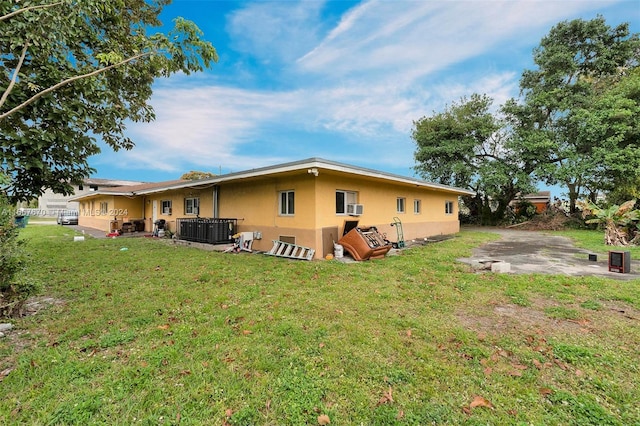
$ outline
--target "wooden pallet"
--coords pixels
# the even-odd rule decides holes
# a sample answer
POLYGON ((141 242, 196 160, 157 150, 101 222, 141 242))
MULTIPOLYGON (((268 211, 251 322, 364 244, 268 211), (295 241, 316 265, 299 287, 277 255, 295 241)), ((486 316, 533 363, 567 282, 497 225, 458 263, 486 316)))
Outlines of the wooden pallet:
POLYGON ((315 250, 310 248, 298 245, 277 240, 273 240, 274 245, 270 251, 264 254, 280 257, 295 259, 308 260, 312 260, 315 254, 315 250))

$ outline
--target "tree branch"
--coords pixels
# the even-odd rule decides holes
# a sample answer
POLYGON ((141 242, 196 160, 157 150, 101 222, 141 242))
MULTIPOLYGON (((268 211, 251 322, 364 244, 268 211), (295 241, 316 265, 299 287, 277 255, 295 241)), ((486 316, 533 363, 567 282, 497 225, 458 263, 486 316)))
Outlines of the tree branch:
POLYGON ((109 70, 128 63, 137 59, 153 54, 155 52, 145 52, 123 60, 115 64, 110 65, 106 67, 95 70, 89 73, 71 77, 56 84, 38 93, 12 109, 4 113, 0 114, 0 121, 13 113, 32 103, 43 96, 75 81, 86 78, 92 77, 109 70))
POLYGON ((29 42, 25 43, 25 44, 17 65, 15 69, 10 83, 0 99, 0 108, 4 104, 8 96, 11 91, 17 80, 18 74, 26 56, 27 50, 29 46, 29 42))
POLYGON ((59 2, 49 4, 33 6, 28 7, 16 10, 13 12, 0 16, 0 22, 4 20, 8 19, 14 16, 27 11, 32 10, 47 8, 63 4, 63 1, 57 1, 59 2))

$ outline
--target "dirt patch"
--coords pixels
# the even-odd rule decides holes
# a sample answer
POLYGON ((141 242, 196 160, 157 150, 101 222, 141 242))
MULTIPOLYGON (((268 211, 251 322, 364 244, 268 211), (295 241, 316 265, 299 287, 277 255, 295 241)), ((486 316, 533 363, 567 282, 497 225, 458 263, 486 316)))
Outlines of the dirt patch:
POLYGON ((34 297, 28 299, 25 304, 23 308, 23 316, 28 316, 35 315, 44 309, 46 309, 52 306, 60 306, 66 303, 62 300, 51 297, 45 296, 40 296, 34 297))
MULTIPOLYGON (((0 340, 0 348, 7 347, 11 348, 11 355, 0 361, 0 369, 4 370, 9 369, 14 362, 17 355, 23 351, 29 349, 34 342, 33 333, 18 327, 14 327, 4 332, 4 336, 0 340)), ((66 304, 63 300, 45 296, 32 297, 28 299, 23 308, 23 316, 29 316, 36 315, 45 309, 55 306, 60 306, 66 304)), ((8 319, 0 322, 11 322, 8 319)), ((46 331, 42 331, 42 334, 46 334, 46 331)))
POLYGON ((467 313, 459 312, 456 317, 464 327, 477 333, 498 336, 509 333, 520 334, 558 334, 579 332, 586 333, 606 333, 616 324, 621 322, 636 326, 640 325, 640 311, 619 301, 608 301, 600 302, 601 307, 597 310, 585 309, 576 304, 568 305, 561 305, 555 301, 544 299, 535 299, 529 307, 512 304, 497 304, 485 314, 471 315, 467 313), (575 318, 566 319, 560 318, 554 318, 545 312, 546 309, 560 307, 572 310, 578 314, 575 318))

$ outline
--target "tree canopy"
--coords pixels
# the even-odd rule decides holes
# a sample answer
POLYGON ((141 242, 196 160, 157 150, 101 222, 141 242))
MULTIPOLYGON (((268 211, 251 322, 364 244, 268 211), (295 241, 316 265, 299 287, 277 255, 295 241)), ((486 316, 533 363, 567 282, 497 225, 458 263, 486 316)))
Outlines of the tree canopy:
POLYGON ((180 178, 180 179, 187 180, 197 180, 215 177, 216 176, 214 173, 201 171, 193 171, 193 170, 183 174, 180 178))
POLYGON ((599 17, 590 21, 576 20, 556 24, 533 52, 536 69, 524 71, 520 81, 522 98, 509 100, 494 112, 490 112, 491 98, 476 94, 446 108, 445 112, 437 113, 414 122, 413 138, 418 146, 415 155, 417 171, 427 178, 446 184, 451 184, 475 191, 478 195, 473 199, 464 199, 472 214, 480 217, 482 223, 494 223, 502 218, 506 206, 517 194, 534 190, 532 183, 563 184, 568 190, 571 211, 575 211, 575 202, 584 193, 594 198, 599 191, 612 192, 619 199, 626 195, 637 196, 640 178, 640 39, 637 34, 629 34, 628 23, 611 28, 599 17))
POLYGON ((518 194, 532 190, 530 173, 533 169, 532 165, 524 162, 518 152, 513 149, 513 141, 506 127, 506 123, 490 111, 493 101, 485 95, 475 94, 449 106, 444 112, 428 117, 424 117, 415 122, 412 137, 417 145, 415 156, 417 163, 415 168, 423 177, 443 184, 447 184, 473 190, 477 194, 473 197, 465 197, 465 204, 471 211, 471 216, 479 217, 482 224, 493 224, 502 219, 509 203, 518 194))
POLYGON ((613 182, 623 176, 627 179, 638 173, 638 117, 637 68, 640 58, 640 42, 637 34, 630 34, 628 23, 610 28, 602 17, 587 21, 579 19, 556 24, 542 40, 540 46, 534 50, 533 58, 537 68, 524 71, 520 83, 523 95, 522 103, 512 100, 506 107, 517 123, 514 129, 527 144, 529 152, 541 160, 536 171, 538 178, 548 184, 563 184, 568 190, 571 211, 575 211, 575 201, 584 194, 595 196, 597 191, 610 189, 613 182))
POLYGON ((99 139, 115 150, 133 148, 134 142, 124 134, 127 120, 147 122, 154 119, 154 111, 149 103, 155 78, 169 76, 177 72, 188 74, 205 69, 218 59, 215 49, 192 22, 179 18, 175 20, 173 28, 166 33, 150 31, 163 25, 157 17, 170 0, 88 0, 84 1, 64 0, 53 2, 20 2, 0 0, 0 172, 10 177, 10 184, 4 186, 4 192, 14 201, 32 198, 49 188, 58 193, 69 194, 72 190, 71 184, 87 177, 94 171, 88 166, 88 158, 99 152, 99 139))

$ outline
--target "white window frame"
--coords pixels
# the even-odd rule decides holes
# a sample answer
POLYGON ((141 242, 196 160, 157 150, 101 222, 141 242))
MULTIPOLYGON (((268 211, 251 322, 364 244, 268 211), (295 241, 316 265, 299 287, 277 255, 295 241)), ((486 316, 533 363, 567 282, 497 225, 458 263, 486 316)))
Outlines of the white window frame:
POLYGON ((419 199, 414 199, 414 214, 421 214, 421 200, 419 199))
MULTIPOLYGON (((161 213, 164 215, 171 215, 172 213, 172 200, 161 200, 161 213)), ((186 206, 185 204, 185 208, 186 210, 186 206)))
POLYGON ((199 213, 199 197, 192 197, 188 198, 185 198, 184 206, 185 210, 185 215, 198 215, 199 213))
POLYGON ((406 211, 406 198, 404 197, 398 197, 396 207, 397 213, 405 213, 406 211))
POLYGON ((279 216, 294 216, 295 212, 295 190, 286 190, 284 191, 279 191, 278 195, 279 205, 279 216))
POLYGON ((102 216, 106 216, 108 212, 109 208, 108 207, 108 202, 100 202, 100 207, 99 214, 102 216))
POLYGON ((445 214, 448 215, 453 215, 454 213, 454 208, 453 201, 448 200, 446 201, 445 202, 445 214))
POLYGON ((358 198, 358 193, 354 191, 340 190, 336 190, 336 205, 335 207, 336 215, 347 215, 347 204, 357 204, 358 198), (343 205, 344 211, 339 211, 338 206, 338 195, 342 193, 343 199, 343 205))

